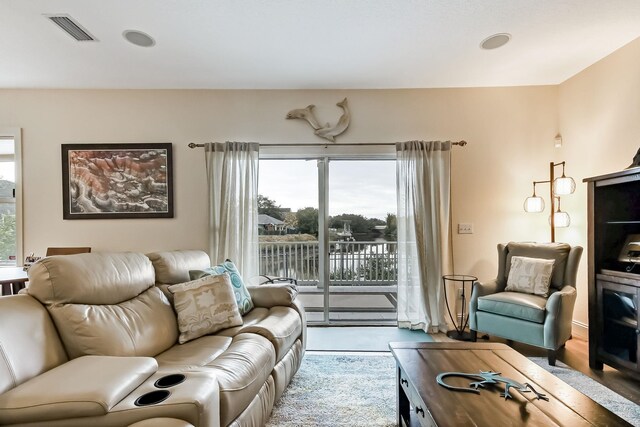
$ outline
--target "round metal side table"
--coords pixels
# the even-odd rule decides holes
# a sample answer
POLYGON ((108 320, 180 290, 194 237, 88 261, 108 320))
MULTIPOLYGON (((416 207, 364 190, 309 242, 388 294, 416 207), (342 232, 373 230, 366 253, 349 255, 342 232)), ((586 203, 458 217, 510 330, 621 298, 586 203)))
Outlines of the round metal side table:
POLYGON ((469 312, 465 313, 467 302, 466 287, 469 282, 471 288, 476 280, 477 282, 477 277, 469 275, 464 275, 454 274, 452 275, 444 275, 442 278, 444 291, 445 301, 450 318, 455 328, 447 332, 447 336, 454 339, 464 341, 471 341, 471 333, 465 331, 468 324, 469 316, 469 312), (457 285, 461 284, 461 293, 460 295, 462 304, 460 321, 457 321, 452 314, 449 305, 447 294, 447 288, 449 283, 453 284, 457 292, 457 285))

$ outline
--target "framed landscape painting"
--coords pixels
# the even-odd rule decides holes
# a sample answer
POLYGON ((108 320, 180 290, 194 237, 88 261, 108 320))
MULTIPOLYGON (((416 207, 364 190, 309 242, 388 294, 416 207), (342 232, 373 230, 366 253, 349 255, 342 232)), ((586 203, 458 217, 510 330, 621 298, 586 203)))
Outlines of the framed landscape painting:
POLYGON ((173 218, 172 143, 120 143, 118 144, 62 144, 63 198, 63 219, 152 218, 173 218))

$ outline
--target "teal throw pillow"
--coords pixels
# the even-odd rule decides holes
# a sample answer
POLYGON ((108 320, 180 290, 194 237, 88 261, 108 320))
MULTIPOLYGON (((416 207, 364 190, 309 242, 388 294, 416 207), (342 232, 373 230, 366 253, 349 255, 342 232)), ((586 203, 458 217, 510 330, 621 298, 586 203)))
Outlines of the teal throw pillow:
POLYGON ((189 275, 191 280, 195 280, 210 275, 219 275, 227 273, 229 275, 238 307, 241 315, 244 315, 253 309, 254 307, 251 297, 241 276, 237 268, 232 261, 227 260, 221 264, 201 270, 190 270, 189 275))

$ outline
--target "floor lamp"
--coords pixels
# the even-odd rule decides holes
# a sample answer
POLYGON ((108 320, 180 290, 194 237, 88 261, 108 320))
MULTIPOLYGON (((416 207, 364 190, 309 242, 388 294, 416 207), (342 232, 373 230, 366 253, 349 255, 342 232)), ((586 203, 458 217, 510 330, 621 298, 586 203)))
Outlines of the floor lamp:
POLYGON ((549 171, 549 180, 541 181, 533 181, 533 195, 527 198, 524 203, 524 210, 531 213, 542 212, 545 206, 544 199, 536 194, 536 184, 550 183, 550 195, 551 213, 549 220, 551 231, 551 242, 555 242, 555 227, 568 227, 570 224, 570 217, 568 213, 561 211, 560 204, 560 196, 571 194, 575 191, 576 184, 573 178, 565 176, 565 161, 558 163, 550 162, 549 171), (555 178, 555 168, 562 165, 562 177, 555 178), (557 210, 556 207, 556 200, 557 202, 557 210))

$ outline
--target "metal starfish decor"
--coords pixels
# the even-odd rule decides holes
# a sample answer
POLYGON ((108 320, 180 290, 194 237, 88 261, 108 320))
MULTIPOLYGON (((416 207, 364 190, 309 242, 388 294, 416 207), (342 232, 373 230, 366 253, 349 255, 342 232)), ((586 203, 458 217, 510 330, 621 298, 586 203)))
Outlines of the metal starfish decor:
POLYGON ((466 392, 479 393, 478 388, 481 387, 483 388, 487 385, 496 385, 500 383, 505 383, 505 389, 501 396, 505 397, 505 400, 512 397, 509 391, 511 387, 521 393, 529 392, 533 392, 537 399, 548 401, 549 399, 545 394, 537 392, 529 383, 520 383, 514 380, 504 377, 502 377, 500 373, 488 371, 480 371, 479 373, 447 372, 439 374, 436 378, 437 383, 450 390, 466 392), (444 382, 443 379, 450 376, 461 377, 479 380, 479 381, 470 383, 469 388, 452 386, 444 382))
POLYGON ((343 109, 343 113, 336 124, 337 125, 331 126, 329 122, 322 126, 316 118, 313 111, 315 107, 313 104, 309 105, 305 108, 290 110, 286 115, 286 119, 302 119, 307 121, 314 130, 314 134, 335 143, 335 137, 343 133, 348 127, 350 123, 350 110, 349 110, 347 98, 344 98, 343 101, 336 103, 337 106, 343 109))

